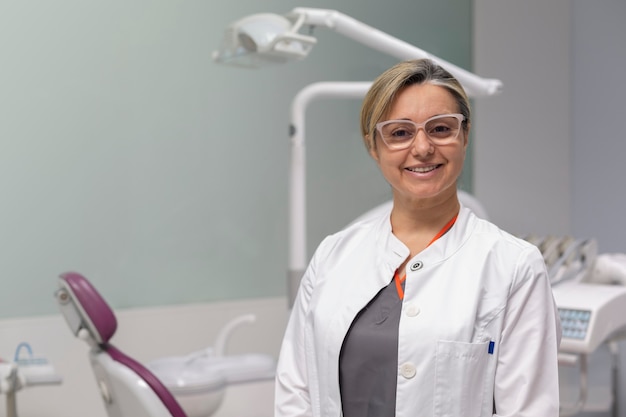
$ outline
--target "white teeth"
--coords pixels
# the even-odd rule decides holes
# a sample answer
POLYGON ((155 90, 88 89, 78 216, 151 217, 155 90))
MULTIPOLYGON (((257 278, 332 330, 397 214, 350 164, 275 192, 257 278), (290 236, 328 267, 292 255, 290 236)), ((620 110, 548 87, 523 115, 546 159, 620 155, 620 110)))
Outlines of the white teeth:
POLYGON ((437 168, 437 166, 430 166, 428 167, 422 167, 406 168, 410 171, 420 173, 426 173, 431 171, 437 168))

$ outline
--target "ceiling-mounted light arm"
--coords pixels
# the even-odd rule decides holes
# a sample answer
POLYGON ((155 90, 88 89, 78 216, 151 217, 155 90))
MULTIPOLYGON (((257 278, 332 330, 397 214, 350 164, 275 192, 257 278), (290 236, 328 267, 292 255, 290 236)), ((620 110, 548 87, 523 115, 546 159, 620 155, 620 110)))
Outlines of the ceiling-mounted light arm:
POLYGON ((226 31, 220 49, 213 54, 214 60, 221 63, 255 67, 267 64, 282 63, 292 60, 301 60, 307 56, 317 41, 314 37, 298 32, 305 27, 325 27, 373 49, 401 60, 423 58, 429 58, 446 69, 459 80, 470 97, 488 96, 500 92, 502 85, 500 80, 481 77, 451 63, 432 55, 417 47, 363 23, 336 10, 309 8, 296 8, 283 16, 267 13, 252 15, 239 20, 230 25, 226 31))
POLYGON ((308 8, 296 8, 285 15, 289 20, 300 22, 305 25, 325 27, 364 45, 401 60, 424 58, 428 58, 434 61, 447 70, 461 82, 470 97, 494 95, 502 90, 502 84, 500 80, 480 77, 460 67, 430 54, 423 50, 335 10, 308 8))

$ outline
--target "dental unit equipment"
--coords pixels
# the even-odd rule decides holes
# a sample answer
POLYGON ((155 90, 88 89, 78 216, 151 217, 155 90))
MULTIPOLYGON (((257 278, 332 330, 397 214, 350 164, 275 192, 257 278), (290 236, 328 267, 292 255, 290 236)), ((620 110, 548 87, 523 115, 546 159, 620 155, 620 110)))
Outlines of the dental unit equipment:
MULTIPOLYGON (((312 36, 299 33, 303 28, 324 27, 373 49, 401 60, 423 58, 430 58, 451 72, 463 85, 470 97, 490 96, 499 93, 503 87, 500 80, 480 77, 455 65, 430 54, 423 50, 335 10, 308 8, 296 8, 283 16, 265 13, 248 16, 231 24, 225 32, 221 48, 212 55, 215 62, 239 66, 255 67, 304 59, 318 41, 312 36)), ((347 82, 343 83, 316 83, 302 89, 292 102, 290 131, 291 139, 291 154, 289 212, 289 258, 287 282, 289 307, 291 307, 308 259, 306 244, 306 201, 304 116, 306 107, 312 100, 323 97, 363 98, 371 83, 347 82)))
POLYGON ((158 359, 148 363, 147 367, 155 373, 175 396, 186 411, 189 417, 211 416, 221 405, 227 386, 262 381, 274 380, 276 363, 274 359, 268 355, 252 353, 248 354, 228 355, 226 349, 231 334, 238 327, 244 324, 253 323, 256 319, 255 314, 248 314, 233 319, 224 325, 217 335, 213 346, 184 356, 167 357, 158 359))
POLYGON ((610 395, 606 403, 596 405, 594 411, 612 411, 616 416, 616 408, 618 380, 619 347, 617 342, 626 338, 626 260, 626 256, 597 254, 597 242, 593 239, 575 239, 569 236, 561 237, 531 235, 523 238, 536 245, 543 254, 551 281, 554 297, 560 314, 562 329, 562 338, 559 350, 559 365, 578 368, 578 392, 573 404, 562 408, 560 416, 571 416, 583 411, 590 411, 585 408, 589 400, 588 357, 603 345, 608 346, 612 364, 610 395))
POLYGON ((117 324, 115 314, 90 282, 77 273, 65 273, 60 276, 59 287, 55 294, 60 309, 73 334, 87 343, 90 347, 89 358, 107 413, 111 417, 135 416, 140 417, 187 417, 180 405, 159 379, 144 366, 115 347, 109 342, 116 332, 117 324))
POLYGON ((18 417, 16 393, 20 390, 29 387, 51 385, 57 385, 62 383, 62 379, 56 372, 55 368, 44 358, 34 356, 31 347, 28 343, 21 343, 17 346, 14 358, 12 362, 4 362, 0 360, 0 394, 6 394, 6 417, 18 417), (27 357, 22 356, 22 351, 26 351, 27 357))
POLYGON ((215 349, 208 349, 186 356, 159 359, 145 366, 125 354, 110 342, 117 328, 117 322, 114 312, 90 282, 79 273, 69 272, 59 276, 59 288, 55 293, 59 308, 73 334, 90 345, 89 360, 99 388, 108 417, 207 417, 213 414, 221 404, 225 389, 231 384, 273 379, 275 370, 274 358, 263 355, 225 355, 225 348, 231 331, 240 324, 253 321, 255 316, 244 316, 229 323, 218 335, 215 349))

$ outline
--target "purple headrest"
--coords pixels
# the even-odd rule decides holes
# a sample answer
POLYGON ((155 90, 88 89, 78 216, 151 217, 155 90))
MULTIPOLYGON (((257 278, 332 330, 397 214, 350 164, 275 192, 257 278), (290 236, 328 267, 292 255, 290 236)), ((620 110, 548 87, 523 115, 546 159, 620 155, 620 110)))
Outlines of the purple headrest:
POLYGON ((60 278, 63 282, 79 312, 81 322, 88 327, 89 331, 101 348, 107 354, 115 361, 127 367, 135 373, 150 387, 170 413, 172 417, 186 417, 185 413, 174 397, 155 375, 142 365, 113 346, 109 341, 116 331, 117 325, 116 318, 112 310, 102 297, 86 278, 76 272, 68 272, 60 275, 60 278))
POLYGON ((68 272, 60 275, 61 279, 66 282, 72 293, 76 303, 80 304, 79 308, 85 313, 87 317, 83 317, 89 327, 89 330, 98 343, 108 343, 115 332, 117 327, 117 323, 116 318, 112 310, 103 298, 85 277, 75 272, 68 272))

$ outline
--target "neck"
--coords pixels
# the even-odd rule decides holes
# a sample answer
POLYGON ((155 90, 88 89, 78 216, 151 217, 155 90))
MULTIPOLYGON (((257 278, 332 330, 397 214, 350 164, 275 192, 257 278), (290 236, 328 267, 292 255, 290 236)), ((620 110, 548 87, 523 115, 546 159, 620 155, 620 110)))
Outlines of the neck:
POLYGON ((412 202, 404 200, 399 200, 394 198, 394 206, 391 215, 392 230, 394 234, 398 238, 410 248, 412 256, 425 248, 431 240, 460 210, 460 204, 455 193, 446 198, 438 201, 428 201, 412 202))

